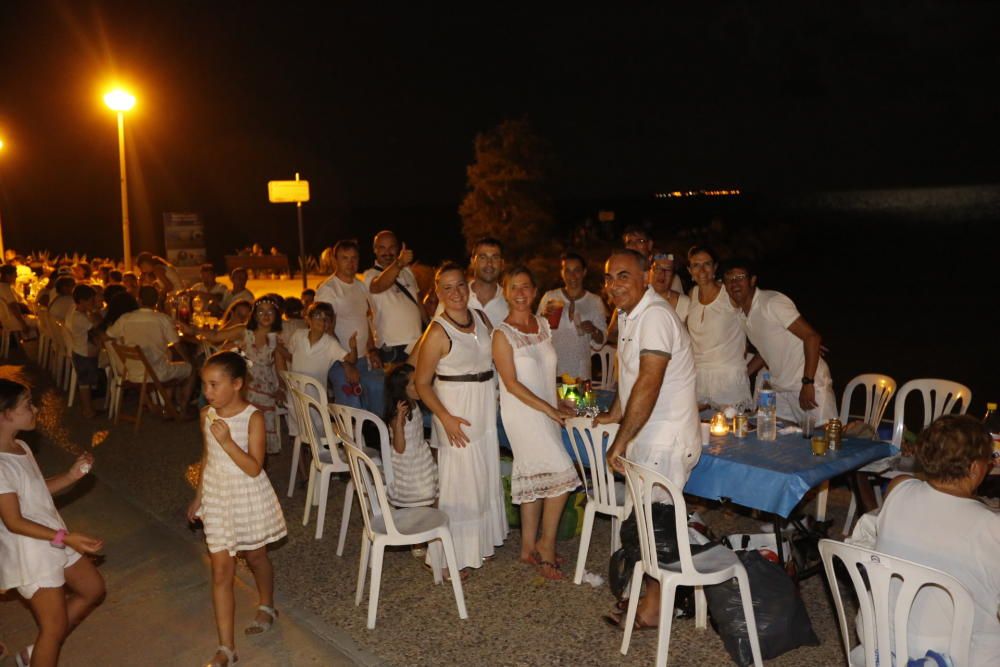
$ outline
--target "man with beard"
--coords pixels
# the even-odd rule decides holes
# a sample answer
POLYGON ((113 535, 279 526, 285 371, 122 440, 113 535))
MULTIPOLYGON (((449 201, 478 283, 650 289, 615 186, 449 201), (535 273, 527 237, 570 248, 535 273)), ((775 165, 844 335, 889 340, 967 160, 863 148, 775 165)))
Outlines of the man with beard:
POLYGON ((413 251, 400 244, 394 232, 385 230, 375 235, 373 245, 376 261, 375 266, 364 273, 363 280, 368 287, 370 304, 373 312, 375 343, 383 364, 404 362, 422 333, 423 319, 423 310, 419 303, 419 286, 410 266, 413 261, 413 251))

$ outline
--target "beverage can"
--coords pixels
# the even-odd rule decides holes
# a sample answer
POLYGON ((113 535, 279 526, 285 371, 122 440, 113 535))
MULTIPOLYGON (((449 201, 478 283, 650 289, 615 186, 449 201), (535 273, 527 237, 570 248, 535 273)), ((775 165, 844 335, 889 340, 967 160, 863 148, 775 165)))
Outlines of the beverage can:
POLYGON ((733 419, 733 433, 735 438, 745 438, 748 434, 749 429, 748 418, 746 414, 737 414, 733 419))

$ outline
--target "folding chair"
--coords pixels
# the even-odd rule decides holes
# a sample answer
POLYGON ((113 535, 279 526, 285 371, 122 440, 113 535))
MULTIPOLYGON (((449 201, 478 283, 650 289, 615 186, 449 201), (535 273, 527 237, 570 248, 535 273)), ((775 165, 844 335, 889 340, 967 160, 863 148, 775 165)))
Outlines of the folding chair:
POLYGON ((177 385, 178 381, 174 380, 165 383, 161 382, 139 346, 130 346, 118 343, 112 343, 113 350, 123 364, 124 374, 121 383, 121 392, 130 387, 139 387, 139 403, 135 416, 123 415, 120 406, 115 413, 115 425, 122 419, 135 423, 134 432, 138 434, 142 413, 144 407, 173 419, 180 417, 168 396, 166 389, 177 385), (142 369, 140 377, 135 369, 138 365, 142 369), (162 405, 157 405, 154 397, 158 398, 162 405), (147 391, 148 385, 152 385, 152 392, 147 391))

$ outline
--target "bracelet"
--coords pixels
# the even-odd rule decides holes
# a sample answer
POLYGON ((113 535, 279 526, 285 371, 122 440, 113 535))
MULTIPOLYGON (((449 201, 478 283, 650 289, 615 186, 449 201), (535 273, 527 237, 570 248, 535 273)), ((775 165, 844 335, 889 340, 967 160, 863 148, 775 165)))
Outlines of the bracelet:
POLYGON ((56 548, 65 549, 64 539, 68 532, 64 529, 58 529, 53 539, 51 540, 50 545, 56 548))

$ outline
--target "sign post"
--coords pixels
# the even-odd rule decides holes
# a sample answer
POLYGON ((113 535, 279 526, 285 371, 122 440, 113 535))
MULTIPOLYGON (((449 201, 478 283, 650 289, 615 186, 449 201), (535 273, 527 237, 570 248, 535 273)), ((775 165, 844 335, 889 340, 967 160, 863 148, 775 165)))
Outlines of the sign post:
POLYGON ((268 181, 268 188, 269 202, 274 203, 296 203, 299 243, 299 262, 302 279, 303 290, 307 289, 307 268, 304 241, 304 230, 302 210, 302 202, 309 202, 310 196, 309 185, 308 181, 300 180, 300 174, 296 172, 294 181, 268 181))

